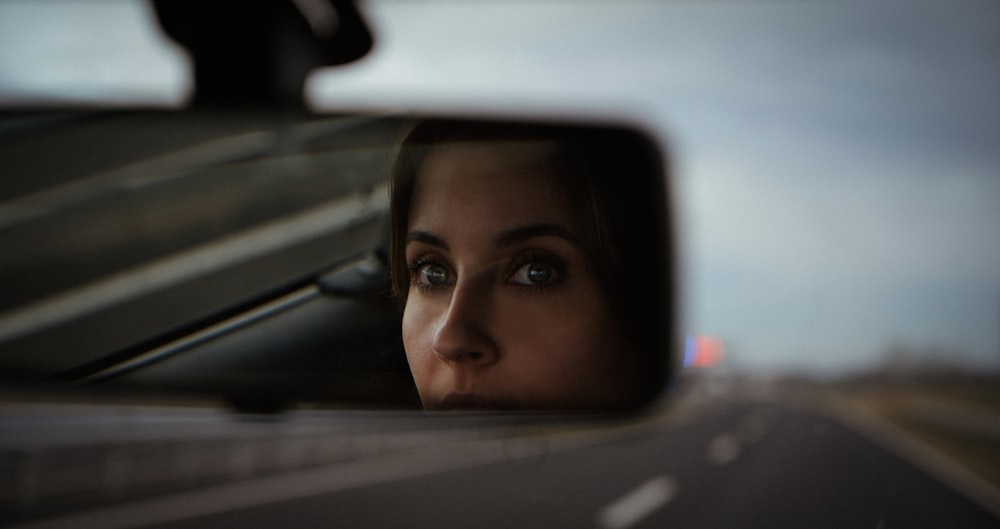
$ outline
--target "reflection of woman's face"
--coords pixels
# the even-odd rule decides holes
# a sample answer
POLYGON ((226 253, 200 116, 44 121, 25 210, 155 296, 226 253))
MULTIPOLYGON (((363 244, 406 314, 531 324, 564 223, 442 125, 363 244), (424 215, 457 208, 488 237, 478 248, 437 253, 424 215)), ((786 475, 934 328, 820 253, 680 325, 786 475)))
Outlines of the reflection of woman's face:
POLYGON ((628 352, 621 350, 623 341, 592 269, 578 242, 579 237, 547 156, 549 148, 538 144, 469 144, 440 145, 428 156, 418 172, 410 209, 405 252, 411 280, 404 312, 402 332, 405 350, 423 405, 428 409, 531 409, 604 408, 627 401, 634 379, 628 352))

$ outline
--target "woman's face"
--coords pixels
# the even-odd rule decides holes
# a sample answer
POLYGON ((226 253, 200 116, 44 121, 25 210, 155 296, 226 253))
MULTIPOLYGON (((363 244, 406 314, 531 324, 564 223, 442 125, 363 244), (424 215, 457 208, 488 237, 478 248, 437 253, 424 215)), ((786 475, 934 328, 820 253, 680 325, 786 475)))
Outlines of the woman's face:
POLYGON ((540 144, 495 143, 489 144, 458 143, 435 147, 418 171, 409 216, 405 253, 411 280, 404 312, 402 332, 406 355, 425 409, 598 409, 618 406, 628 401, 635 390, 635 364, 605 301, 592 266, 578 242, 580 238, 549 160, 550 147, 540 144))

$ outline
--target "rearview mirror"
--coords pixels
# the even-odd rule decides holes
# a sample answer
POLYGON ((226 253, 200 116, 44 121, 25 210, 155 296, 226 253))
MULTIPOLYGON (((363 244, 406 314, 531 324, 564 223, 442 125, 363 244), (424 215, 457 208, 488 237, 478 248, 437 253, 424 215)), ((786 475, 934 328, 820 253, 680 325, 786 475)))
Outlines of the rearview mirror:
POLYGON ((639 128, 614 124, 386 116, 325 116, 201 111, 197 112, 8 113, 0 157, 15 188, 3 203, 3 283, 11 286, 0 308, 0 366, 8 385, 24 388, 85 387, 94 392, 223 398, 242 409, 271 410, 298 404, 480 411, 616 411, 640 409, 661 395, 672 375, 675 344, 672 247, 665 149, 639 128))

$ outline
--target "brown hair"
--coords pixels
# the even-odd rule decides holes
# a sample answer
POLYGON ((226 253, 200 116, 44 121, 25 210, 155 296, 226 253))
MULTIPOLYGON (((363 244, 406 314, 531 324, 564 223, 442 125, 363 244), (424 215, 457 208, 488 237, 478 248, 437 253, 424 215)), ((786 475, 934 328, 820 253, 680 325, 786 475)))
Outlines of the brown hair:
POLYGON ((405 305, 410 283, 405 251, 411 200, 419 171, 428 154, 438 145, 461 142, 529 141, 551 143, 554 147, 552 164, 571 209, 571 214, 587 258, 593 265, 606 302, 634 348, 648 353, 654 368, 649 370, 656 390, 661 389, 667 366, 663 364, 666 348, 663 332, 669 321, 664 300, 669 299, 669 257, 661 250, 666 247, 666 220, 662 202, 665 196, 663 166, 657 148, 642 136, 629 130, 614 128, 452 120, 429 120, 418 123, 404 138, 392 172, 390 205, 391 213, 390 271, 394 295, 405 305))

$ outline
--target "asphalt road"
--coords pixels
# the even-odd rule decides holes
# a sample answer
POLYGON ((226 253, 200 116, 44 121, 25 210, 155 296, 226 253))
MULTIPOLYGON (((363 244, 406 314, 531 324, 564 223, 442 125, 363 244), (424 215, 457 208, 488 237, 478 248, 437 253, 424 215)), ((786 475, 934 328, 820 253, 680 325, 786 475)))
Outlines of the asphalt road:
POLYGON ((773 407, 733 406, 715 415, 678 427, 633 436, 605 445, 589 446, 492 464, 252 508, 159 527, 226 527, 329 526, 330 522, 349 527, 545 527, 663 527, 820 528, 869 527, 882 528, 999 527, 999 520, 917 469, 837 422, 813 413, 773 407), (606 511, 645 486, 655 488, 660 488, 648 516, 625 516, 618 525, 606 524, 606 511))
POLYGON ((636 527, 843 528, 1000 527, 1000 519, 858 431, 820 412, 775 404, 732 403, 687 419, 618 433, 601 441, 575 434, 522 440, 452 443, 231 486, 100 511, 80 518, 64 518, 65 526, 206 528, 225 527, 520 527, 636 527))

